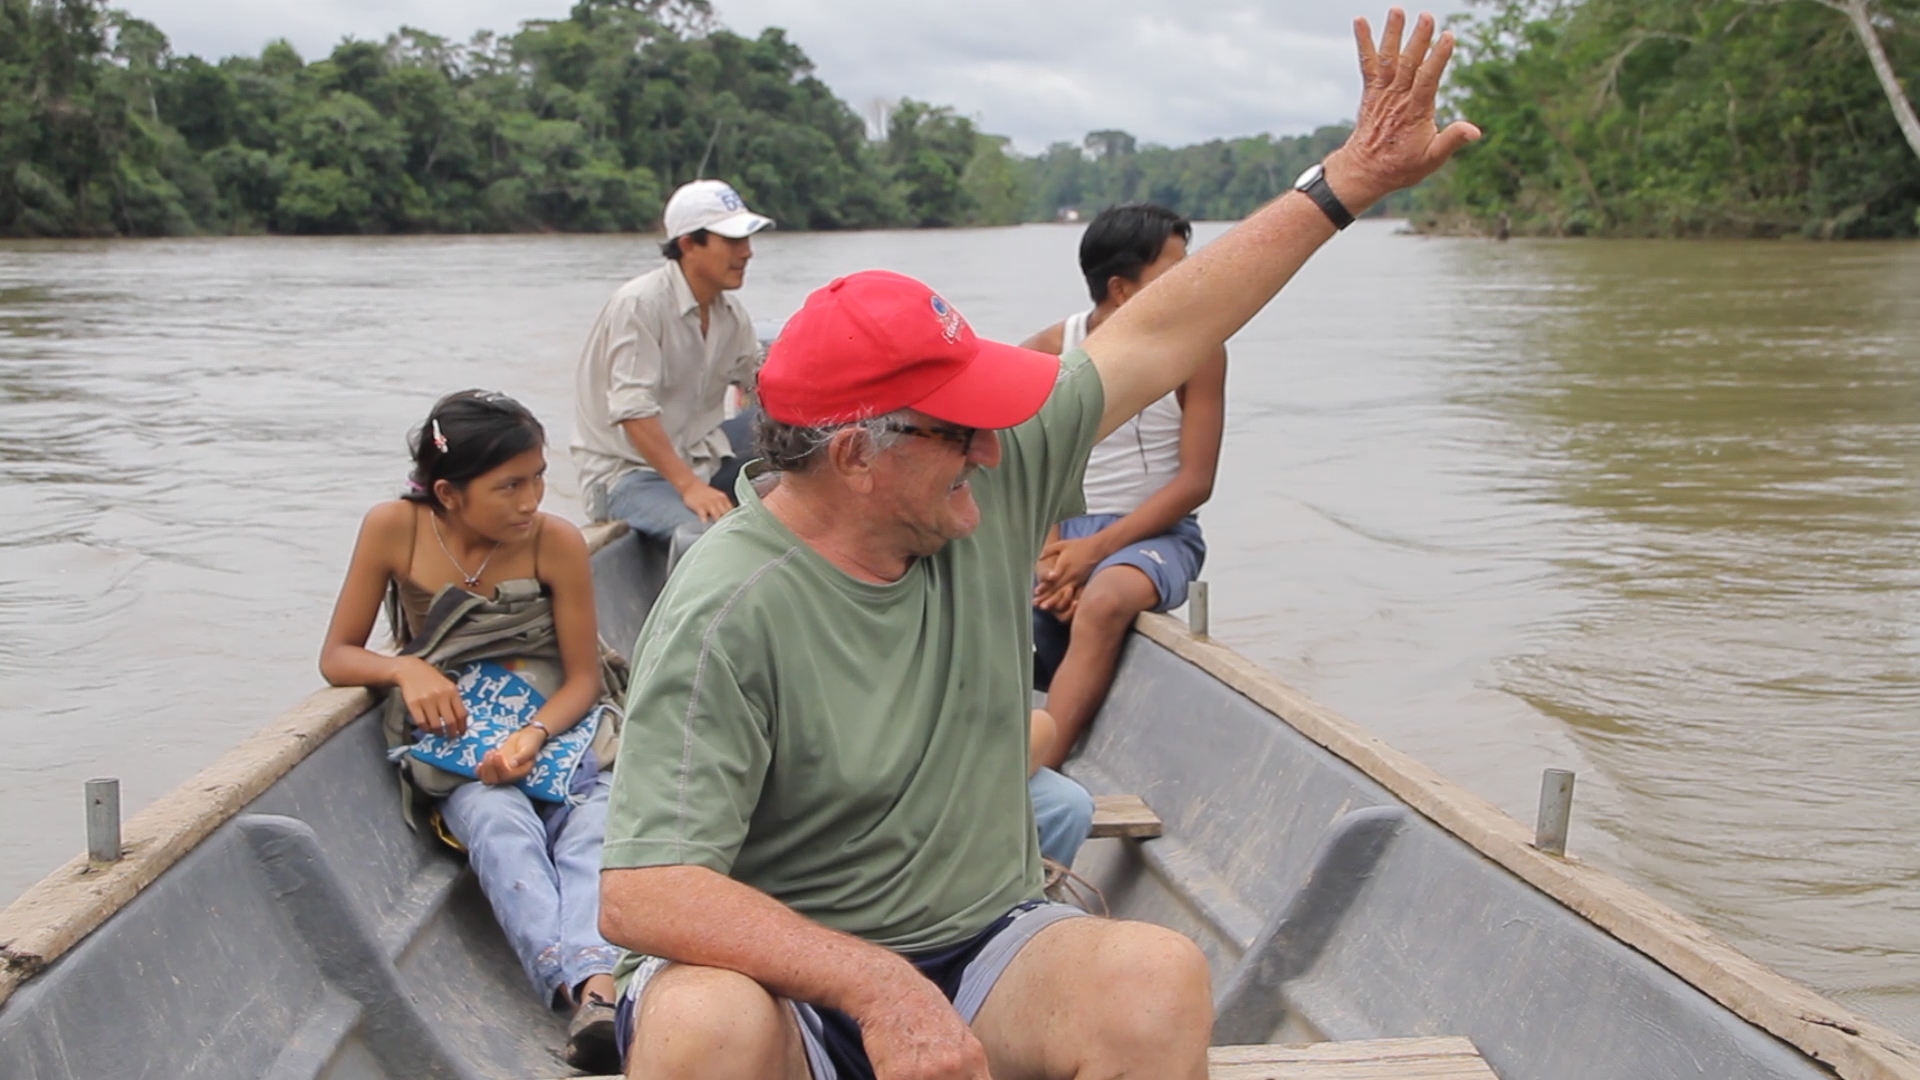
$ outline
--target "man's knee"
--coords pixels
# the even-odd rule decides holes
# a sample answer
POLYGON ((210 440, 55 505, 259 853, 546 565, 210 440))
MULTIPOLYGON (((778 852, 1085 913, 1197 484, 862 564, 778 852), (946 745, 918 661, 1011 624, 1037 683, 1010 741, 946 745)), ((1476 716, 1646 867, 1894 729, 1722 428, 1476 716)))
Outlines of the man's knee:
POLYGON ((1111 937, 1089 955, 1086 976, 1104 988, 1099 1023, 1104 1039, 1123 1044, 1173 1046, 1190 1041, 1203 1048, 1211 1035, 1212 1019, 1210 972, 1204 955, 1190 939, 1174 931, 1147 923, 1115 922, 1106 924, 1111 937))
POLYGON ((757 982, 739 973, 721 969, 674 965, 663 970, 646 986, 638 1005, 627 1076, 654 1079, 718 1076, 756 1076, 779 1077, 787 1074, 795 1037, 787 1007, 757 982))

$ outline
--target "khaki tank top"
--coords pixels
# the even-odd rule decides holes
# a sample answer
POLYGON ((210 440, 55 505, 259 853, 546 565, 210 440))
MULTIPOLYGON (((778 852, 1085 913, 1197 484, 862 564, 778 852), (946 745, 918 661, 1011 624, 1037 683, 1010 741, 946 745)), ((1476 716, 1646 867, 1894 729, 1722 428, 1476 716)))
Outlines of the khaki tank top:
MULTIPOLYGON (((403 647, 425 622, 428 613, 438 593, 427 590, 404 575, 392 579, 397 591, 402 624, 398 629, 404 636, 404 640, 396 641, 396 646, 403 647)), ((432 513, 431 509, 420 507, 415 511, 407 565, 409 572, 418 552, 420 514, 432 513)), ((532 579, 536 587, 545 590, 538 579, 538 556, 539 532, 544 526, 545 518, 541 518, 534 535, 534 573, 532 579)), ((495 584, 496 598, 500 586, 507 582, 503 581, 495 584)))

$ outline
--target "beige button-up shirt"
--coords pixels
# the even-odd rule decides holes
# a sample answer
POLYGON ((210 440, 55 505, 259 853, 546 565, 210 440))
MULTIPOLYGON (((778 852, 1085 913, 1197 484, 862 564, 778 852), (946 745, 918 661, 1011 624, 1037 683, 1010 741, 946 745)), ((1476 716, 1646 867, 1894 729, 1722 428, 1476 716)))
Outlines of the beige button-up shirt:
POLYGON ((733 448, 719 426, 724 419, 725 391, 730 384, 751 388, 762 353, 745 307, 732 292, 723 292, 709 308, 708 331, 702 337, 698 304, 678 263, 669 260, 663 267, 628 281, 613 294, 595 323, 579 361, 576 378, 576 427, 570 448, 591 508, 594 484, 607 488, 632 469, 651 469, 620 427, 622 420, 657 416, 677 453, 700 476, 708 479, 733 448))

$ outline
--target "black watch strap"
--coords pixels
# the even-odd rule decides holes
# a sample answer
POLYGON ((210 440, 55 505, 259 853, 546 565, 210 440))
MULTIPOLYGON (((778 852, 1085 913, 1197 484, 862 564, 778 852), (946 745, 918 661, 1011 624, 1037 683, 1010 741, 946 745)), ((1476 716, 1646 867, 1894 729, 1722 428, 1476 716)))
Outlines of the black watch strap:
POLYGON ((1330 220, 1337 230, 1343 230, 1355 221, 1353 215, 1334 193, 1325 178, 1324 168, 1320 165, 1315 165, 1296 182, 1295 188, 1308 196, 1330 220))

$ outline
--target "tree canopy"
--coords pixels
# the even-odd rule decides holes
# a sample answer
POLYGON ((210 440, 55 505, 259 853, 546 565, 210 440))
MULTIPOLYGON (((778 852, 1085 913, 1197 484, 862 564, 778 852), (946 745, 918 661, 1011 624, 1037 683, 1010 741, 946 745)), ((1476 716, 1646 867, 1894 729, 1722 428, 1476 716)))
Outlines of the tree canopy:
POLYGON ((1152 198, 1198 217, 1239 217, 1282 190, 1301 169, 1340 141, 1344 128, 1296 138, 1252 137, 1176 149, 1142 144, 1123 131, 1100 131, 1027 159, 950 108, 907 99, 893 106, 878 136, 816 76, 807 55, 778 28, 747 38, 720 27, 708 0, 580 0, 566 19, 528 21, 510 35, 479 34, 464 44, 405 27, 380 42, 346 39, 324 58, 309 61, 283 40, 254 56, 211 60, 175 54, 161 28, 92 0, 0 0, 0 236, 90 236, 268 232, 351 233, 647 230, 656 226, 665 194, 687 180, 709 175, 731 181, 751 204, 792 228, 931 227, 1050 220, 1070 209, 1087 216, 1112 202, 1152 198))
MULTIPOLYGON (((1453 78, 1452 109, 1481 125, 1486 134, 1422 192, 1420 220, 1429 228, 1488 231, 1503 222, 1515 232, 1550 235, 1893 237, 1920 233, 1920 158, 1904 138, 1893 107, 1842 4, 1816 0, 1496 0, 1459 28, 1464 52, 1453 78)), ((1920 2, 1876 0, 1871 24, 1896 72, 1920 72, 1920 2)))

